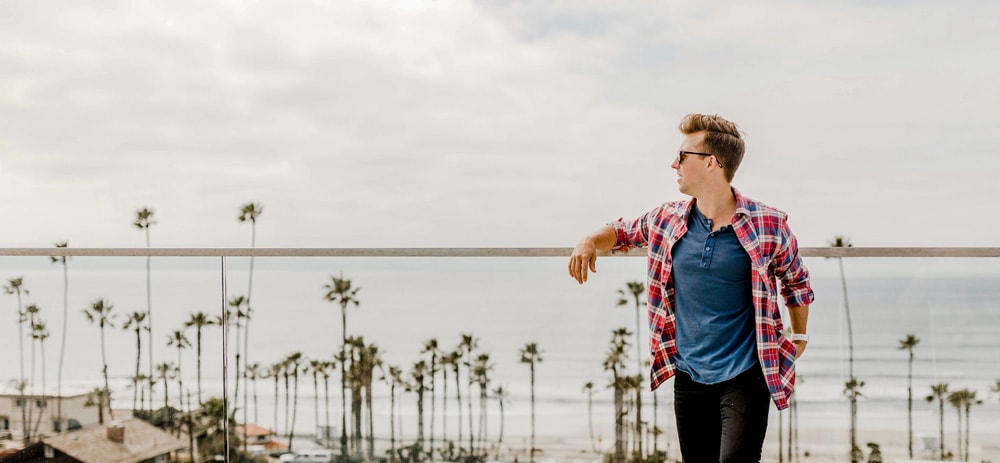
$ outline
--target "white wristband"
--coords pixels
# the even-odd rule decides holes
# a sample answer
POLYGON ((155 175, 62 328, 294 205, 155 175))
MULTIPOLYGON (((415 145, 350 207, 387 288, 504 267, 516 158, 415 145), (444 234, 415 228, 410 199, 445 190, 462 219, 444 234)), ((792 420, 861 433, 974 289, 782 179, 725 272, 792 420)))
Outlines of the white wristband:
POLYGON ((789 337, 790 340, 794 342, 797 341, 802 341, 807 342, 809 341, 809 337, 807 334, 797 333, 792 333, 789 337))

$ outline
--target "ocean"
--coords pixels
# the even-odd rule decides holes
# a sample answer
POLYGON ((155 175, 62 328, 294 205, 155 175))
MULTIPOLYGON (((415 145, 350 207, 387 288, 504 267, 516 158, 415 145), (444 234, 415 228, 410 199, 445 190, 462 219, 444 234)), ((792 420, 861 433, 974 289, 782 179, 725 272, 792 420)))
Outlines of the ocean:
MULTIPOLYGON (((455 350, 463 334, 472 334, 480 343, 475 352, 491 355, 491 387, 502 386, 510 395, 504 410, 505 446, 526 446, 531 414, 529 368, 518 360, 525 343, 536 342, 542 353, 535 380, 537 434, 548 441, 589 436, 586 382, 593 382, 594 428, 606 446, 613 438, 613 405, 609 374, 602 366, 614 328, 636 329, 636 309, 632 302, 619 307, 617 290, 634 280, 645 281, 644 258, 606 257, 598 260, 598 270, 584 286, 569 278, 563 258, 255 258, 254 263, 249 359, 266 367, 297 351, 309 359, 331 360, 341 341, 341 307, 324 300, 324 285, 341 274, 359 288, 359 306, 347 309, 347 333, 378 345, 385 365, 399 366, 407 373, 419 358, 425 342, 434 337, 442 349, 455 350)), ((1000 379, 1000 260, 988 259, 914 258, 845 258, 844 264, 853 330, 855 375, 865 383, 858 408, 860 432, 906 430, 907 353, 897 347, 908 333, 919 337, 913 368, 915 429, 921 434, 937 434, 937 405, 925 402, 931 384, 948 383, 950 390, 971 388, 984 403, 971 409, 972 433, 997 429, 1000 418, 1000 396, 990 390, 1000 379)), ((842 392, 848 373, 848 338, 842 288, 836 259, 808 258, 817 299, 809 314, 810 345, 798 365, 799 427, 848 429, 850 407, 842 392)), ((72 258, 69 262, 69 313, 63 387, 88 390, 101 385, 100 330, 86 321, 82 311, 102 297, 113 305, 119 327, 126 313, 146 310, 145 258, 72 258)), ((192 312, 222 313, 222 258, 152 258, 151 287, 155 362, 178 362, 178 352, 166 344, 168 333, 181 328, 192 312)), ((62 321, 63 269, 44 258, 0 258, 0 277, 24 277, 24 303, 38 305, 52 335, 46 342, 46 389, 54 391, 62 321)), ((109 327, 104 336, 116 408, 131 408, 130 376, 135 372, 135 333, 109 327)), ((18 375, 16 297, 7 295, 0 303, 0 386, 7 394, 18 375)), ((212 326, 203 331, 202 380, 205 396, 218 396, 222 390, 222 345, 220 328, 212 326)), ((251 399, 249 420, 285 433, 284 389, 276 405, 272 380, 259 380, 256 414, 251 399)), ((322 383, 318 402, 310 375, 300 377, 296 433, 313 433, 316 428, 315 406, 323 407, 322 383)), ((454 378, 449 374, 447 405, 438 391, 435 430, 440 441, 445 405, 449 439, 458 438, 454 378)), ((249 258, 226 259, 226 299, 247 293, 249 258)), ((389 387, 380 382, 375 388, 374 432, 383 438, 389 434, 389 387)), ((417 423, 415 393, 399 395, 403 432, 411 440, 417 423)), ((670 382, 657 392, 657 423, 669 433, 672 427, 670 382)), ((193 348, 180 352, 185 391, 196 394, 196 356, 193 348)), ((339 372, 331 378, 330 414, 339 427, 339 372)), ((488 407, 488 432, 495 440, 500 429, 500 410, 493 400, 488 407)), ((639 330, 644 358, 648 333, 644 305, 639 330)), ((945 411, 946 430, 954 432, 956 411, 949 406, 945 411)), ((645 393, 643 416, 652 422, 652 395, 645 393)), ((229 369, 233 374, 236 333, 230 332, 229 369)), ((636 370, 634 343, 625 364, 631 374, 636 370)), ((147 340, 143 339, 142 372, 147 372, 147 340)), ((41 389, 40 358, 34 384, 41 389)), ((468 417, 463 414, 463 432, 467 438, 468 417)), ((430 395, 426 398, 428 434, 430 395)), ((194 343, 196 335, 189 329, 186 336, 194 343)), ((463 385, 463 413, 468 397, 463 385)))

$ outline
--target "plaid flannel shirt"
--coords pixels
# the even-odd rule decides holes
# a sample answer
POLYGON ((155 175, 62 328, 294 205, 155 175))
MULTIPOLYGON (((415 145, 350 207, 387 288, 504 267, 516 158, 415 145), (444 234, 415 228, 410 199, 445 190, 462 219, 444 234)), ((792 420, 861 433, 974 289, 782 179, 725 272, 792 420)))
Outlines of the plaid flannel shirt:
MULTIPOLYGON (((787 306, 796 307, 812 303, 814 294, 809 283, 809 273, 799 257, 797 241, 787 225, 786 214, 764 204, 745 197, 733 188, 737 203, 733 224, 737 237, 751 259, 752 273, 752 297, 755 310, 755 324, 757 353, 772 399, 779 410, 786 408, 795 382, 794 365, 796 347, 782 333, 783 325, 778 304, 779 280, 781 294, 787 306)), ((623 252, 634 247, 648 247, 648 315, 651 334, 650 343, 652 357, 650 379, 653 390, 675 374, 676 339, 675 290, 671 276, 672 262, 670 253, 673 246, 687 231, 687 222, 694 200, 667 202, 630 222, 620 219, 610 224, 617 234, 613 252, 623 252)))

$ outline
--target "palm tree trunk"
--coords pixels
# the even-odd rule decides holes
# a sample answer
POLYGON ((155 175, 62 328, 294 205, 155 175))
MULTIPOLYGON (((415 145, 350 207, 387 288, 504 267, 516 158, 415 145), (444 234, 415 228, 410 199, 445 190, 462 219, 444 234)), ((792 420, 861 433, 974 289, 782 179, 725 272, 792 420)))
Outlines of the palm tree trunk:
POLYGON ((292 447, 292 443, 294 439, 294 430, 297 413, 298 391, 298 370, 296 366, 293 374, 294 386, 293 399, 292 414, 292 418, 289 429, 289 451, 292 447))
POLYGON ((319 404, 318 381, 318 373, 313 369, 314 395, 315 399, 314 404, 314 423, 318 426, 320 422, 319 419, 319 404))
POLYGON ((289 414, 291 409, 290 404, 290 395, 289 378, 290 374, 286 372, 284 373, 285 387, 285 429, 288 433, 289 437, 289 446, 288 450, 291 451, 292 449, 291 428, 289 414))
POLYGON ((199 405, 203 405, 202 398, 202 329, 200 325, 196 325, 196 348, 197 366, 196 364, 197 372, 197 387, 198 401, 199 405))
POLYGON ((458 445, 460 446, 463 440, 462 431, 462 418, 463 414, 462 407, 460 375, 460 359, 456 359, 455 368, 454 367, 456 390, 456 394, 458 406, 458 445))
POLYGON ((368 413, 368 457, 370 461, 374 461, 375 457, 374 448, 374 444, 372 398, 372 383, 370 378, 366 378, 365 400, 368 413))
POLYGON ((592 401, 593 391, 591 387, 588 391, 588 425, 590 437, 590 441, 593 449, 597 452, 594 437, 593 424, 592 401))
POLYGON ((944 457, 944 437, 943 426, 944 404, 944 397, 939 397, 939 452, 939 456, 942 460, 944 457))
POLYGON ((431 402, 430 417, 430 433, 429 452, 431 460, 433 460, 434 450, 436 403, 435 383, 436 371, 436 351, 433 351, 431 361, 430 376, 431 380, 430 385, 431 402))
POLYGON ((962 410, 960 406, 956 406, 957 416, 957 444, 955 452, 956 452, 955 458, 959 460, 962 456, 962 410))
MULTIPOLYGON (((45 356, 44 343, 44 339, 39 340, 41 352, 42 374, 42 386, 43 396, 45 395, 46 387, 46 377, 45 373, 46 367, 45 356)), ((38 429, 42 420, 44 409, 40 409, 34 428, 33 435, 38 435, 38 429)), ((48 404, 46 401, 44 408, 48 408, 48 404)))
POLYGON ((503 402, 502 397, 499 402, 500 412, 500 426, 499 435, 497 443, 497 447, 495 456, 498 461, 500 458, 500 452, 501 450, 504 431, 505 418, 503 402))
MULTIPOLYGON (((148 323, 148 338, 150 339, 148 353, 149 369, 150 410, 152 411, 153 405, 154 371, 153 340, 154 341, 151 303, 151 256, 146 256, 146 273, 147 313, 146 315, 148 323)), ((145 228, 145 237, 147 251, 150 247, 150 240, 148 224, 145 228)))
MULTIPOLYGON (((29 392, 29 396, 35 397, 34 388, 36 383, 35 378, 36 373, 35 368, 35 343, 34 334, 35 318, 34 313, 30 314, 29 325, 32 330, 32 338, 30 342, 30 373, 29 392)), ((32 423, 34 418, 35 400, 29 400, 25 405, 28 409, 28 430, 33 429, 32 423)))
POLYGON ((346 415, 347 411, 346 394, 347 383, 346 382, 346 372, 345 365, 347 357, 346 351, 347 347, 346 332, 346 320, 347 302, 341 301, 342 315, 342 334, 341 359, 340 363, 341 369, 341 377, 342 413, 341 440, 342 457, 346 460, 348 453, 348 447, 346 430, 347 428, 346 415))
POLYGON ((113 411, 111 405, 111 397, 108 378, 108 365, 106 360, 105 347, 105 340, 103 324, 101 325, 101 351, 103 367, 103 371, 105 390, 105 398, 107 401, 109 416, 114 421, 113 411))
POLYGON ((909 350, 908 375, 908 454, 910 459, 913 460, 913 402, 912 379, 913 361, 914 357, 912 347, 909 350))
POLYGON ((65 427, 63 423, 62 412, 63 397, 62 392, 62 377, 66 347, 68 324, 68 269, 64 256, 62 261, 64 278, 63 313, 61 340, 59 363, 57 375, 57 424, 59 431, 65 431, 65 427))
POLYGON ((134 393, 133 402, 133 410, 136 410, 136 397, 139 393, 138 388, 140 387, 139 384, 141 356, 141 326, 139 326, 137 321, 136 331, 137 351, 135 374, 133 381, 133 389, 134 393))
POLYGON ((421 383, 417 385, 417 390, 418 398, 417 402, 418 414, 417 443, 419 449, 423 450, 424 446, 424 388, 421 379, 421 383))
POLYGON ((613 375, 614 379, 614 395, 615 417, 615 463, 624 463, 625 459, 624 446, 625 448, 623 419, 624 413, 624 395, 617 372, 616 370, 613 375))
POLYGON ((390 444, 389 461, 392 462, 395 458, 395 414, 395 400, 396 396, 395 391, 395 382, 393 381, 390 387, 390 444))
MULTIPOLYGON (((235 365, 235 375, 236 375, 232 416, 233 421, 237 421, 237 411, 239 408, 240 373, 241 371, 240 367, 241 363, 240 341, 241 337, 240 332, 241 324, 240 326, 239 305, 236 308, 236 342, 235 365)), ((244 430, 246 429, 245 422, 244 423, 244 430)))
POLYGON ((18 317, 19 358, 20 370, 19 399, 21 404, 22 424, 22 429, 23 441, 26 447, 30 442, 30 428, 27 416, 27 401, 24 394, 26 386, 25 372, 24 370, 23 327, 25 320, 23 320, 23 313, 20 287, 17 290, 18 307, 17 311, 18 317))
POLYGON ((966 402, 965 405, 965 461, 969 461, 969 411, 971 410, 972 406, 971 402, 966 402))
POLYGON ((447 369, 446 365, 442 365, 441 371, 442 373, 442 383, 443 387, 442 396, 442 403, 443 407, 442 414, 442 422, 443 426, 442 437, 442 445, 447 448, 448 437, 447 428, 447 405, 448 401, 447 386, 448 382, 447 377, 447 369))
POLYGON ((276 373, 274 377, 274 414, 273 423, 274 431, 275 435, 279 435, 277 426, 279 422, 278 419, 278 412, 280 381, 279 382, 280 376, 276 373))
POLYGON ((325 411, 325 419, 324 440, 324 446, 330 445, 330 440, 329 429, 330 425, 329 406, 329 374, 324 374, 324 385, 325 391, 324 395, 325 411))
POLYGON ((535 364, 533 360, 530 364, 530 382, 531 389, 530 393, 531 411, 531 434, 529 459, 530 463, 534 463, 534 456, 536 444, 535 443, 536 430, 535 425, 535 364))
POLYGON ((471 391, 472 379, 472 368, 471 345, 469 345, 467 351, 467 357, 468 361, 467 370, 467 392, 468 402, 467 406, 468 410, 469 424, 468 430, 469 434, 469 454, 470 456, 474 454, 473 431, 472 397, 471 391))
MULTIPOLYGON (((249 365, 249 355, 248 351, 249 345, 249 329, 251 309, 251 295, 253 276, 253 270, 254 256, 250 256, 250 260, 249 277, 247 295, 247 315, 244 327, 244 344, 243 349, 245 365, 249 365)), ((241 374, 244 382, 243 411, 244 421, 243 450, 247 451, 247 428, 246 424, 248 415, 247 401, 248 391, 247 383, 248 379, 245 370, 241 373, 237 366, 237 384, 241 374)), ((251 223, 252 234, 251 245, 251 249, 255 249, 255 219, 251 223)), ((238 344, 236 349, 239 350, 238 344)), ((236 399, 240 398, 237 395, 236 399)))

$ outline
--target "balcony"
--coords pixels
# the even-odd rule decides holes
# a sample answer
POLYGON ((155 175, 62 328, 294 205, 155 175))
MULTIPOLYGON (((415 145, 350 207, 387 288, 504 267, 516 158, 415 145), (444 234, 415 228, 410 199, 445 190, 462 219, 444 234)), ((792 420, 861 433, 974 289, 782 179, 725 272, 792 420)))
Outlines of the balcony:
MULTIPOLYGON (((0 249, 0 272, 9 290, 0 310, 4 357, 0 367, 0 395, 19 400, 20 358, 24 359, 25 396, 47 399, 51 415, 57 386, 64 308, 68 316, 61 388, 64 396, 102 389, 105 360, 115 419, 137 409, 159 409, 166 403, 182 412, 212 397, 225 397, 240 423, 253 423, 284 441, 294 432, 294 451, 328 444, 317 434, 330 425, 335 450, 342 430, 341 371, 335 356, 342 344, 342 315, 346 314, 346 335, 376 348, 382 365, 372 370, 371 411, 362 413, 361 452, 367 454, 371 429, 375 455, 416 442, 419 424, 418 394, 388 380, 391 366, 413 387, 416 362, 439 366, 441 357, 458 351, 465 335, 475 341, 470 358, 489 355, 478 377, 486 380, 484 403, 478 381, 469 386, 468 349, 458 363, 458 381, 451 366, 442 373, 424 375, 423 449, 469 448, 470 425, 475 452, 488 452, 489 459, 528 461, 534 411, 536 461, 597 461, 615 445, 611 373, 603 368, 613 330, 623 326, 631 332, 625 373, 636 374, 637 309, 630 293, 620 307, 618 290, 645 278, 644 252, 602 258, 587 284, 580 286, 566 275, 567 248, 391 249, 60 249, 0 249), (32 341, 30 324, 17 324, 16 310, 36 306, 35 318, 47 325, 45 342, 32 341), (339 278, 350 281, 358 304, 327 301, 328 286, 339 278), (227 336, 216 323, 202 327, 199 356, 197 330, 188 323, 198 311, 214 322, 229 309, 227 336), (148 318, 139 324, 140 356, 134 324, 123 328, 130 314, 151 309, 153 369, 150 365, 148 318), (86 317, 97 301, 114 308, 103 331, 86 317), (530 365, 520 360, 527 343, 536 343, 540 353, 532 386, 530 365), (249 320, 235 317, 233 301, 251 295, 249 320), (160 378, 150 397, 146 387, 132 388, 137 374, 160 378), (236 382, 247 363, 257 364, 255 380, 236 382), (175 332, 181 332, 191 345, 178 349, 175 332), (22 277, 20 298, 9 280, 22 277), (49 257, 70 255, 65 268, 49 257), (436 339, 438 354, 433 357, 426 345, 436 339), (286 360, 297 359, 296 379, 286 360), (505 394, 502 408, 495 392, 500 386, 505 394)), ((970 461, 1000 460, 998 396, 1000 333, 1000 248, 802 248, 817 297, 810 313, 808 350, 799 363, 795 411, 772 412, 764 460, 776 461, 779 448, 786 454, 790 420, 798 436, 793 451, 801 459, 849 461, 851 416, 844 388, 853 362, 854 377, 864 382, 858 402, 858 443, 877 442, 885 459, 906 459, 908 354, 899 344, 909 333, 920 339, 913 349, 913 425, 916 457, 935 458, 939 431, 938 403, 925 400, 937 383, 977 392, 968 417, 970 461), (853 332, 848 333, 844 299, 845 283, 853 332)), ((671 382, 652 395, 645 380, 642 398, 643 452, 662 451, 670 461, 679 459, 673 421, 671 382)), ((964 453, 965 437, 958 443, 958 410, 945 401, 943 442, 946 452, 964 453)), ((0 420, 15 437, 21 434, 21 409, 0 402, 0 420)), ((638 325, 641 358, 647 357, 644 301, 638 325)), ((351 390, 347 390, 348 430, 352 430, 351 390)), ((89 417, 97 410, 80 405, 72 412, 89 417)), ((53 422, 39 426, 40 433, 51 431, 53 422)))

